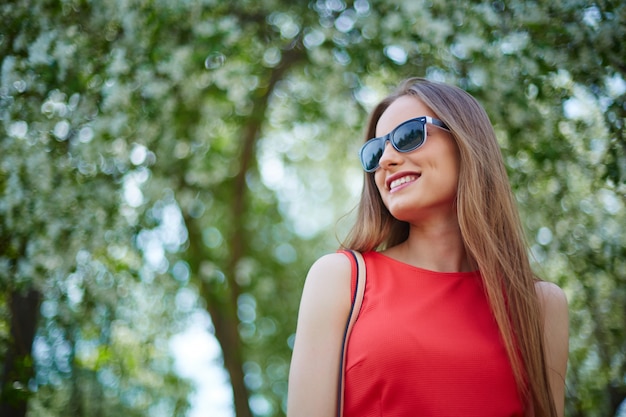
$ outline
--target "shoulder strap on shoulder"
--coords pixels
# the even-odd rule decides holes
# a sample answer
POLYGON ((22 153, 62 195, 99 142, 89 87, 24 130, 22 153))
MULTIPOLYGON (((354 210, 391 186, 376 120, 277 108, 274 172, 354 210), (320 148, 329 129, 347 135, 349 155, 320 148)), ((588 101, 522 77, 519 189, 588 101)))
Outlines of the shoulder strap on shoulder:
POLYGON ((343 413, 344 387, 345 369, 346 351, 349 338, 352 328, 358 317, 360 310, 365 290, 366 282, 366 266, 362 255, 359 251, 347 251, 354 257, 356 268, 356 286, 344 334, 341 352, 339 376, 338 393, 337 416, 342 417, 343 413))

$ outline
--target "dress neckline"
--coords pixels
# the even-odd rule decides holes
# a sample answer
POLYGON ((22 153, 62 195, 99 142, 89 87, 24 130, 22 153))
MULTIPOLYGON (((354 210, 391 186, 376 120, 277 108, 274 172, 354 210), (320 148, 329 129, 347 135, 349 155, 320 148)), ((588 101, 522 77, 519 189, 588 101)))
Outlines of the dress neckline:
POLYGON ((434 276, 448 277, 469 278, 479 277, 480 275, 479 270, 465 272, 461 271, 455 272, 448 272, 436 271, 419 267, 414 265, 409 264, 391 257, 387 255, 377 251, 371 251, 370 253, 383 258, 388 261, 405 268, 413 270, 417 272, 423 273, 434 276))

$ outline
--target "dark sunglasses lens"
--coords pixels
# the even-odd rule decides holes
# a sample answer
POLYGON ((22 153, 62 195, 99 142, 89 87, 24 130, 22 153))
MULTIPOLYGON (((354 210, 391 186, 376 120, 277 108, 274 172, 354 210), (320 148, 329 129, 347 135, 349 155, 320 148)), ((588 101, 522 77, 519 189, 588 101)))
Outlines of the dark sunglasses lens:
POLYGON ((397 128, 393 135, 393 142, 398 150, 402 152, 408 152, 417 148, 423 144, 424 140, 424 124, 418 121, 412 121, 397 128))
MULTIPOLYGON (((423 144, 425 139, 425 125, 423 120, 412 120, 399 126, 391 132, 392 137, 391 140, 395 148, 401 152, 409 152, 415 150, 423 144)), ((378 168, 380 159, 383 155, 384 149, 388 136, 373 139, 365 143, 361 150, 361 161, 364 168, 367 172, 372 172, 378 168)))
POLYGON ((384 149, 381 145, 382 140, 374 140, 369 142, 364 145, 361 151, 361 159, 364 169, 369 172, 374 170, 377 168, 379 161, 382 156, 384 149))

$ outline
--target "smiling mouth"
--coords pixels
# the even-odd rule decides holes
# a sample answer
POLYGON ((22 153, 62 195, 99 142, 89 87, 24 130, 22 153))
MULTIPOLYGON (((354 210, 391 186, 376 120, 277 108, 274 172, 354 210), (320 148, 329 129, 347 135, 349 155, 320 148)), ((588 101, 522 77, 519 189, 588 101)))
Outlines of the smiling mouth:
POLYGON ((419 177, 418 175, 408 175, 397 179, 391 182, 389 186, 390 191, 403 185, 410 182, 416 181, 419 177))

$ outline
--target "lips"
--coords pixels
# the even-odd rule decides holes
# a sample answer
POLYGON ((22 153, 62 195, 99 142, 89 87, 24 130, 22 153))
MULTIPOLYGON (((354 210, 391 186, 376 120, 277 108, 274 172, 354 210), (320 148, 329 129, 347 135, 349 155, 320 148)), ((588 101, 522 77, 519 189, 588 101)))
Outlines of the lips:
POLYGON ((419 174, 405 174, 401 176, 396 176, 389 178, 387 182, 389 190, 392 191, 397 188, 402 186, 405 184, 416 181, 420 176, 419 174))

